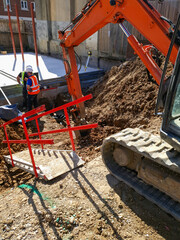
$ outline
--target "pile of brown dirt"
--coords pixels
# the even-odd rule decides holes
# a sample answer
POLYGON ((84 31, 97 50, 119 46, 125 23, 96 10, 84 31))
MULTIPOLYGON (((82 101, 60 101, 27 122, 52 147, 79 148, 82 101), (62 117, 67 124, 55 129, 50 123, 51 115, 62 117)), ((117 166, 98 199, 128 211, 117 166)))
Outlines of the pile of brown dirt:
POLYGON ((133 61, 128 61, 124 63, 118 67, 113 67, 90 91, 93 95, 93 100, 89 103, 88 116, 89 120, 96 121, 98 122, 100 126, 106 126, 117 127, 118 129, 122 129, 130 127, 135 128, 133 127, 150 128, 153 124, 154 120, 159 119, 160 122, 162 120, 154 116, 156 101, 158 90, 158 85, 153 81, 149 81, 147 74, 147 70, 139 58, 137 58, 133 61))
MULTIPOLYGON (((106 137, 112 134, 116 133, 125 128, 134 128, 136 127, 141 128, 154 134, 159 134, 162 118, 154 115, 158 90, 158 86, 154 80, 149 80, 146 68, 139 58, 125 62, 118 67, 114 67, 88 91, 88 93, 92 93, 93 99, 87 102, 87 118, 89 122, 98 123, 98 129, 92 129, 90 134, 79 141, 79 146, 78 150, 80 155, 87 161, 98 154, 99 148, 106 137)), ((171 64, 168 64, 167 74, 170 75, 172 68, 171 64)), ((161 68, 164 64, 164 59, 161 55, 161 68)))

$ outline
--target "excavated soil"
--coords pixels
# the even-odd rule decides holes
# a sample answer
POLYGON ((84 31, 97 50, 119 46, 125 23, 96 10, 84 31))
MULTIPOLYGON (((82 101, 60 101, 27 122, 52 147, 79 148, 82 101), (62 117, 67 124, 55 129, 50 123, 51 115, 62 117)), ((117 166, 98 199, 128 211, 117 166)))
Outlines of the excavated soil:
POLYGON ((151 126, 151 121, 155 119, 154 115, 155 109, 156 99, 158 91, 158 87, 156 83, 148 80, 147 70, 138 58, 134 61, 129 61, 125 63, 118 67, 114 67, 105 75, 104 79, 100 80, 91 90, 94 97, 94 100, 89 104, 90 109, 88 113, 90 119, 94 119, 96 121, 102 126, 108 126, 117 127, 123 129, 129 127, 140 127, 146 129, 151 126))
MULTIPOLYGON (((161 118, 154 115, 154 111, 158 89, 157 83, 148 80, 146 69, 139 59, 137 59, 123 63, 120 67, 114 67, 87 92, 93 94, 94 98, 90 101, 86 103, 87 118, 90 123, 98 123, 99 127, 91 130, 90 134, 81 138, 81 140, 76 140, 76 150, 78 154, 86 163, 84 167, 77 169, 54 180, 46 183, 44 180, 36 180, 32 175, 15 168, 5 165, 2 155, 9 154, 6 145, 1 143, 5 133, 0 128, 0 187, 0 239, 10 239, 14 240, 23 239, 47 239, 104 240, 127 239, 144 240, 179 239, 180 231, 180 226, 178 222, 154 205, 139 195, 124 184, 119 182, 110 175, 101 160, 100 147, 104 138, 125 128, 130 127, 139 127, 146 131, 149 131, 155 134, 159 134, 161 118)), ((54 138, 55 145, 45 147, 49 149, 71 149, 71 145, 67 133, 62 133, 51 136, 43 136, 43 138, 54 138)), ((46 131, 64 127, 60 124, 56 120, 49 116, 44 116, 39 122, 41 130, 46 131)), ((8 130, 12 139, 19 139, 23 137, 23 131, 22 127, 19 123, 18 125, 12 125, 8 130)), ((25 146, 18 147, 12 144, 12 153, 23 150, 25 146)), ((30 125, 29 131, 36 131, 34 125, 30 125)), ((170 65, 168 72, 172 70, 170 65)))

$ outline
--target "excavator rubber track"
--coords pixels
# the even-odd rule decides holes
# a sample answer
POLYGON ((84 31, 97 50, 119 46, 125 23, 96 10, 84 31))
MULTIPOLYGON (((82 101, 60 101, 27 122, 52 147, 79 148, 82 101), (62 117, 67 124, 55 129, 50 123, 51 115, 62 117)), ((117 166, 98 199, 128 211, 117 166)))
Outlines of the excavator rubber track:
POLYGON ((136 171, 126 168, 128 167, 121 166, 114 160, 113 155, 113 149, 115 144, 126 148, 138 154, 143 158, 146 158, 151 161, 170 170, 176 174, 180 174, 180 154, 176 151, 168 144, 162 140, 159 136, 155 136, 150 133, 141 130, 137 128, 133 129, 127 128, 116 134, 110 136, 104 140, 102 147, 102 157, 105 164, 108 170, 119 180, 124 182, 131 187, 137 192, 141 195, 157 205, 165 211, 170 214, 176 219, 180 222, 180 203, 158 189, 146 183, 137 176, 138 175, 136 171))

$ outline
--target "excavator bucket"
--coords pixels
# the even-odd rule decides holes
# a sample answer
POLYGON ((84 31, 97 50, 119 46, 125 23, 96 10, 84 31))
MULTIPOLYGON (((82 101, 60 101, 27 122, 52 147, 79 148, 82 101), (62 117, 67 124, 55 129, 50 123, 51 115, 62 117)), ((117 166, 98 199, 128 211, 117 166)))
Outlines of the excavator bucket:
MULTIPOLYGON (((51 180, 65 173, 69 172, 78 167, 83 166, 84 162, 74 151, 70 150, 48 150, 36 149, 32 149, 33 151, 34 158, 36 165, 36 170, 38 174, 38 176, 47 180, 51 180)), ((34 174, 33 166, 31 160, 31 158, 29 154, 29 150, 26 150, 12 155, 14 164, 17 167, 33 174, 34 174)), ((6 162, 10 164, 12 163, 10 155, 6 156, 4 156, 6 162)))

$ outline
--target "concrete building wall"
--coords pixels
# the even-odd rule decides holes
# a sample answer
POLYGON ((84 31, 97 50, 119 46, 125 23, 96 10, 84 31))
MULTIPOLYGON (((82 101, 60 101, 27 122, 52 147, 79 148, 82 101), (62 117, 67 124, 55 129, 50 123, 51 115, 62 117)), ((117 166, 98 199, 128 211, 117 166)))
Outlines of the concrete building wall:
POLYGON ((70 22, 71 18, 70 13, 70 9, 71 7, 70 2, 69 0, 63 1, 65 0, 51 0, 51 10, 50 8, 51 16, 51 21, 64 22, 70 22))
MULTIPOLYGON (((40 51, 48 54, 57 55, 61 55, 60 41, 58 38, 58 30, 63 28, 68 25, 77 13, 81 11, 83 6, 89 1, 87 0, 35 0, 36 2, 37 25, 38 45, 40 51)), ((83 42, 76 48, 76 52, 80 55, 84 64, 87 59, 87 53, 90 49, 92 52, 92 56, 90 62, 90 66, 96 66, 103 67, 107 61, 107 66, 111 66, 110 62, 112 62, 112 66, 118 59, 117 65, 122 60, 133 55, 134 51, 129 45, 125 36, 122 31, 117 24, 109 24, 83 42)), ((156 0, 149 0, 162 15, 171 19, 175 16, 177 18, 179 11, 179 0, 164 0, 163 4, 156 0)), ((133 33, 141 42, 146 41, 142 35, 131 25, 129 23, 125 23, 125 24, 129 31, 133 33)))
POLYGON ((71 9, 70 0, 36 0, 37 24, 37 33, 38 47, 41 53, 42 52, 47 54, 58 55, 59 55, 61 49, 60 49, 59 45, 58 32, 59 29, 63 29, 71 20, 70 7, 71 9))
MULTIPOLYGON (((60 45, 60 41, 58 37, 58 30, 62 29, 68 25, 78 12, 80 12, 85 4, 89 1, 85 0, 65 0, 67 1, 61 0, 36 0, 36 9, 37 29, 37 33, 38 45, 39 51, 46 54, 50 54, 54 56, 61 56, 62 53, 60 45)), ((85 62, 87 58, 87 54, 88 50, 91 50, 95 59, 97 59, 98 51, 98 33, 96 33, 85 41, 79 45, 76 49, 77 53, 81 56, 84 62, 85 62)), ((97 66, 97 61, 93 64, 97 66)))

